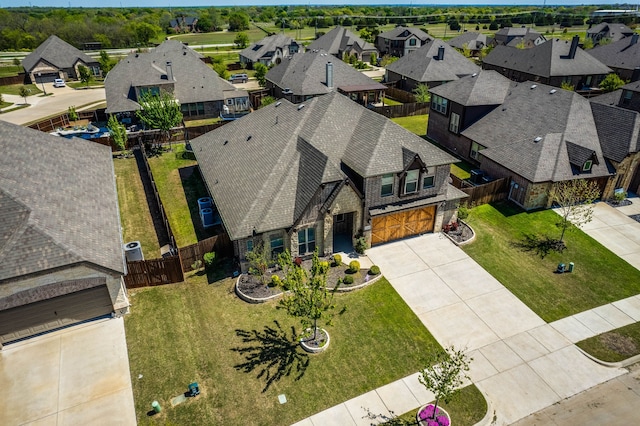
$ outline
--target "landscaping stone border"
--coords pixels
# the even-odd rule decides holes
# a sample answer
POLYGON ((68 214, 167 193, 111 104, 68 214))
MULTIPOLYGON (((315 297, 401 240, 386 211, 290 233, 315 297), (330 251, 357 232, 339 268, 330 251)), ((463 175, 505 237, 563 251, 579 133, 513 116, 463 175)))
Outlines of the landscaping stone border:
POLYGON ((475 231, 468 223, 461 220, 459 221, 464 224, 470 229, 472 233, 472 237, 467 240, 462 242, 458 242, 454 239, 449 236, 446 232, 440 232, 443 234, 451 241, 457 246, 461 246, 469 244, 474 241, 475 241, 477 235, 475 231))
MULTIPOLYGON (((346 287, 342 286, 338 287, 337 292, 348 292, 364 288, 374 283, 380 279, 384 275, 380 274, 374 276, 367 274, 365 276, 374 277, 361 284, 354 286, 346 287)), ((329 290, 333 290, 333 288, 328 288, 329 290)))
POLYGON ((329 348, 330 342, 330 336, 327 330, 322 328, 317 328, 321 330, 322 330, 327 337, 327 340, 324 346, 316 348, 317 347, 312 347, 306 344, 304 341, 300 340, 300 345, 303 349, 305 351, 309 353, 316 354, 320 353, 324 351, 329 348))

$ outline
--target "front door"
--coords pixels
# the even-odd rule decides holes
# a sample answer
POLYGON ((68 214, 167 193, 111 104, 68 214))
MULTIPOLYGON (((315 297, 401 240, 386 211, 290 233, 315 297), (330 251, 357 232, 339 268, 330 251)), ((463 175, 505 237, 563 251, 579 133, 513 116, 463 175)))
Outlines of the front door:
POLYGON ((354 211, 348 213, 338 214, 333 216, 333 252, 344 252, 348 253, 353 251, 353 240, 352 242, 353 231, 354 211))

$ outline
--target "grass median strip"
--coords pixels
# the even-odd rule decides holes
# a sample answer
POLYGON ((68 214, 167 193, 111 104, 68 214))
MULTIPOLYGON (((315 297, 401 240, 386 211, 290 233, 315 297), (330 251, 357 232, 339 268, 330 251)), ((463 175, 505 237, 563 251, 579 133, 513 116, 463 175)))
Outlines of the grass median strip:
POLYGON ((577 343, 577 346, 596 358, 602 361, 609 362, 619 362, 640 354, 640 323, 637 322, 626 326, 589 338, 577 343))

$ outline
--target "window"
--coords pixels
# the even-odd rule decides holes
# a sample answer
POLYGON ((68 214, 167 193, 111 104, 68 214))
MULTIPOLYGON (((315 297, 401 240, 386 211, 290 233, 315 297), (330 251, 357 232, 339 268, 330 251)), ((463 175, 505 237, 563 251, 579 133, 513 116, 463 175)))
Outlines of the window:
POLYGON ((393 194, 393 190, 394 178, 393 174, 387 174, 382 176, 381 187, 381 196, 388 196, 393 194))
POLYGON ((405 179, 404 192, 405 194, 409 194, 417 192, 418 186, 419 170, 409 170, 406 175, 405 179))
POLYGON ((344 222, 344 214, 342 213, 336 215, 336 219, 335 220, 337 223, 344 222))
POLYGON ((591 160, 587 160, 583 165, 583 166, 582 170, 586 172, 586 171, 590 171, 592 167, 592 162, 591 160))
POLYGON ((479 158, 478 153, 480 149, 480 147, 478 143, 474 142, 472 142, 470 154, 470 157, 477 160, 479 158))
POLYGON ((592 76, 587 76, 585 81, 585 85, 586 87, 590 87, 592 83, 592 76))
POLYGON ((431 100, 432 98, 431 108, 441 113, 446 115, 447 111, 447 108, 448 100, 437 95, 432 95, 431 100))
POLYGON ((284 241, 282 236, 280 235, 274 235, 270 237, 270 245, 272 257, 274 257, 278 254, 284 252, 284 241))
POLYGON ((423 179, 423 189, 434 187, 434 176, 432 175, 428 176, 425 176, 423 179))
POLYGON ((632 98, 632 96, 633 92, 629 90, 625 90, 623 93, 623 104, 629 104, 632 98))
POLYGON ((311 253, 315 251, 315 228, 309 228, 298 231, 298 254, 301 255, 311 253))
POLYGON ((254 246, 253 241, 254 240, 248 240, 246 243, 246 251, 249 252, 253 251, 254 246))
POLYGON ((150 87, 142 87, 138 90, 140 91, 140 96, 142 97, 146 94, 154 95, 158 95, 160 94, 160 90, 159 87, 156 87, 152 86, 150 87))
POLYGON ((229 99, 227 99, 227 105, 233 105, 233 99, 231 98, 229 99))
POLYGON ((409 40, 409 45, 412 46, 416 46, 416 39, 413 38, 409 40))
POLYGON ((449 127, 449 131, 455 133, 459 133, 459 122, 460 118, 459 114, 455 113, 452 112, 451 114, 449 127))

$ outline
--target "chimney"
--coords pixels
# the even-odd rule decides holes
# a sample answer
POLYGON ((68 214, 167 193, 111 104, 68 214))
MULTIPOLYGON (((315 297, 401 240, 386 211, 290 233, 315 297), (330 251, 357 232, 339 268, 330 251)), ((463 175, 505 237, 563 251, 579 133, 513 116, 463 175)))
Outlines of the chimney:
POLYGON ((640 34, 634 33, 631 37, 629 46, 635 45, 638 41, 639 36, 640 38, 640 34))
POLYGON ((173 81, 174 80, 173 76, 172 67, 172 63, 171 61, 167 61, 166 63, 166 67, 167 77, 169 81, 173 81))
POLYGON ((440 46, 438 49, 437 60, 443 60, 444 56, 444 52, 445 50, 444 46, 440 46))
POLYGON ((328 62, 326 65, 326 84, 329 89, 333 89, 333 66, 332 62, 328 62))
POLYGON ((579 40, 579 36, 577 35, 572 38, 570 49, 568 56, 568 59, 573 59, 575 58, 575 54, 578 46, 579 40))

